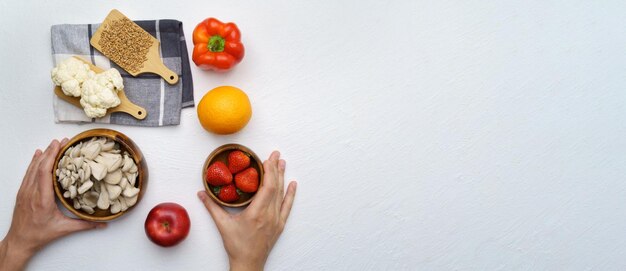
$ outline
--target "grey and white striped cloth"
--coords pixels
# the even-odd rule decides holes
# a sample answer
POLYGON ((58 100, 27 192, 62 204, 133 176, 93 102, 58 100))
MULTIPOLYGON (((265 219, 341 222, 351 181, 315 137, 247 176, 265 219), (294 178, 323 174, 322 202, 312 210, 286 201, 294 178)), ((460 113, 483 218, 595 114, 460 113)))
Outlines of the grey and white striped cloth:
POLYGON ((62 100, 54 95, 53 103, 56 122, 90 122, 152 127, 161 126, 176 125, 180 124, 181 108, 194 107, 193 85, 188 53, 182 26, 182 22, 174 20, 152 20, 148 21, 134 21, 141 27, 160 41, 160 55, 165 65, 179 75, 179 81, 171 86, 156 74, 141 74, 134 78, 91 46, 89 42, 93 34, 100 24, 69 24, 55 25, 51 26, 52 52, 54 65, 69 57, 78 56, 103 69, 117 68, 123 77, 125 93, 132 102, 146 109, 147 117, 143 120, 138 120, 125 113, 116 112, 99 119, 92 119, 86 116, 81 108, 76 107, 62 100))

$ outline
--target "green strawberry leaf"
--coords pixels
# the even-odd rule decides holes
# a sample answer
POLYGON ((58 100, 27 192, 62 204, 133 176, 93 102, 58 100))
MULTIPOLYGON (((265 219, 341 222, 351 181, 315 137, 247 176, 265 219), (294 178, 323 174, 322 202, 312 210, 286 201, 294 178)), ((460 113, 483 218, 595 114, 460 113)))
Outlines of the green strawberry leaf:
POLYGON ((212 187, 213 193, 216 195, 218 195, 221 189, 221 187, 212 187))
POLYGON ((237 188, 236 191, 239 196, 242 196, 240 195, 245 194, 237 188))

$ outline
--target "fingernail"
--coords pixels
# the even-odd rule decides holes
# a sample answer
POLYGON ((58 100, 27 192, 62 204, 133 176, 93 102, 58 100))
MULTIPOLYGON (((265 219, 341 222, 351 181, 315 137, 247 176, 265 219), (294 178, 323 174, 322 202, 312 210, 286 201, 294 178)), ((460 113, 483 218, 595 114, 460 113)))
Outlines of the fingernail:
POLYGON ((279 164, 280 169, 284 171, 286 167, 286 162, 285 160, 281 160, 280 159, 279 164))
POLYGON ((103 223, 96 223, 96 228, 99 229, 106 228, 107 224, 103 223))
POLYGON ((199 191, 198 190, 197 195, 201 200, 204 200, 206 196, 205 192, 203 191, 199 191))
POLYGON ((52 140, 48 147, 47 146, 46 151, 48 151, 52 149, 56 144, 55 142, 59 142, 55 139, 53 140, 52 140))

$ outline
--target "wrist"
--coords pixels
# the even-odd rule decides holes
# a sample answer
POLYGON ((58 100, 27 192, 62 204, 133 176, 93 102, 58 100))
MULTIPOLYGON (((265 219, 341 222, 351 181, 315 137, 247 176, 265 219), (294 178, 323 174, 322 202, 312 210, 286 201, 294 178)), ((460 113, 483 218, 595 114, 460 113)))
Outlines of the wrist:
POLYGON ((242 261, 233 259, 229 259, 230 271, 262 271, 264 268, 264 263, 260 262, 250 261, 242 261))
POLYGON ((18 243, 14 242, 8 235, 5 239, 0 242, 0 269, 5 270, 23 270, 26 264, 33 255, 34 255, 34 251, 25 248, 18 243))

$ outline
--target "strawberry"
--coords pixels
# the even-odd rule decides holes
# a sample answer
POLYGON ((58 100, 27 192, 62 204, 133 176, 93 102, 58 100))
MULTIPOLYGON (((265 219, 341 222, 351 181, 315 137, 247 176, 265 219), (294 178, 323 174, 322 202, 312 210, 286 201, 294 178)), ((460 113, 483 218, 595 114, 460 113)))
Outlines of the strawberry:
POLYGON ((233 176, 229 171, 227 167, 223 162, 218 161, 209 166, 206 173, 206 180, 208 184, 215 186, 220 186, 230 184, 232 183, 233 176))
POLYGON ((214 193, 215 191, 219 199, 225 202, 233 202, 238 200, 239 199, 239 195, 236 188, 233 184, 229 184, 222 187, 220 187, 214 188, 214 193))
POLYGON ((245 153, 239 150, 235 150, 235 151, 230 152, 228 156, 228 168, 232 174, 235 174, 249 167, 250 165, 250 157, 245 153))
POLYGON ((259 184, 259 178, 258 173, 255 168, 251 167, 235 175, 235 183, 237 187, 243 192, 252 193, 257 191, 259 184))

